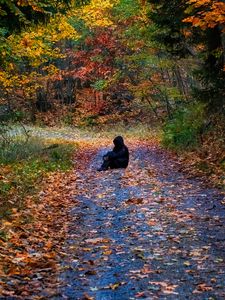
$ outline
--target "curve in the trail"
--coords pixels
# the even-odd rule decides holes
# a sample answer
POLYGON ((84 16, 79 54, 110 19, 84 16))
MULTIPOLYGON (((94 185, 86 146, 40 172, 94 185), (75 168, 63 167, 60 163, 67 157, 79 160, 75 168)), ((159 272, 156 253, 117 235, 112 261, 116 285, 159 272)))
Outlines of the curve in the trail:
POLYGON ((199 180, 189 179, 177 170, 176 163, 163 152, 157 148, 144 146, 137 149, 131 149, 131 164, 127 170, 113 170, 99 173, 95 171, 100 162, 104 150, 100 151, 90 163, 88 167, 82 167, 78 170, 75 198, 78 203, 71 212, 71 225, 69 229, 69 238, 64 250, 67 255, 62 264, 61 280, 62 284, 57 299, 81 299, 112 300, 145 299, 209 299, 225 299, 224 250, 225 239, 224 230, 224 206, 220 203, 222 196, 219 191, 212 189, 206 189, 199 180))

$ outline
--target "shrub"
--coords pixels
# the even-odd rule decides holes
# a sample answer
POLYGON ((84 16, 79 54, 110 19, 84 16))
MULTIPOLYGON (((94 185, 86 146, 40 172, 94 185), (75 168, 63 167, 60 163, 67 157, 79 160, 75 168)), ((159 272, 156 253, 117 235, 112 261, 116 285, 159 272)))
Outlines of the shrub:
POLYGON ((83 127, 90 127, 98 125, 98 120, 99 116, 97 115, 91 115, 89 116, 88 116, 82 119, 80 123, 80 126, 83 127))
POLYGON ((163 145, 171 149, 181 150, 184 149, 192 149, 199 144, 201 131, 203 127, 204 123, 204 105, 198 103, 194 103, 176 111, 174 114, 172 119, 166 121, 164 126, 163 131, 162 141, 163 145))

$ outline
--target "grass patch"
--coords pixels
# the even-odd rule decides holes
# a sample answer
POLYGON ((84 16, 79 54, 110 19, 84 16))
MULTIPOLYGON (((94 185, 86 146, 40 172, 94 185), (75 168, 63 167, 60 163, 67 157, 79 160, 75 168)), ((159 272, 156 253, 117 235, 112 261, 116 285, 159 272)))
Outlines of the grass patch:
POLYGON ((125 139, 130 139, 151 140, 158 140, 160 135, 160 131, 158 128, 154 128, 151 126, 146 125, 148 124, 142 124, 140 123, 136 125, 129 125, 125 126, 124 124, 117 124, 115 127, 114 125, 101 128, 97 128, 97 126, 94 130, 94 132, 97 137, 107 137, 111 139, 113 139, 115 136, 120 135, 124 136, 125 139))
POLYGON ((76 145, 71 143, 52 144, 49 140, 47 143, 44 139, 36 138, 32 138, 26 143, 21 142, 20 139, 16 139, 6 147, 0 149, 0 187, 0 218, 6 218, 10 217, 10 213, 13 208, 22 208, 24 198, 29 195, 35 196, 40 189, 40 185, 43 179, 48 173, 58 171, 66 171, 73 167, 72 158, 76 145))
POLYGON ((113 140, 117 135, 121 135, 126 139, 124 140, 131 139, 149 140, 152 141, 159 142, 161 135, 161 129, 158 127, 153 127, 147 124, 140 123, 126 125, 122 122, 110 125, 100 125, 89 127, 56 127, 50 128, 32 127, 28 127, 31 135, 34 136, 44 137, 45 139, 49 139, 57 143, 62 140, 70 142, 76 142, 92 140, 93 141, 97 140, 106 139, 113 140))

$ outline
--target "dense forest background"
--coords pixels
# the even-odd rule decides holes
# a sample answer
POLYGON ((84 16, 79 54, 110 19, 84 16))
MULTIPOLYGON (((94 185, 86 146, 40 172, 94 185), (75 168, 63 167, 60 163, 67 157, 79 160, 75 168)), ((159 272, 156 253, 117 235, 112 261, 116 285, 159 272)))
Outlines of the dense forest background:
POLYGON ((198 147, 205 148, 202 155, 213 157, 224 164, 224 123, 225 87, 225 5, 223 1, 210 0, 156 1, 131 0, 81 1, 2 1, 0 3, 0 104, 1 132, 3 137, 8 120, 40 125, 99 126, 121 122, 126 126, 136 122, 160 125, 163 130, 162 143, 171 149, 192 149, 198 147))
POLYGON ((225 1, 219 0, 0 0, 0 299, 11 299, 224 299, 224 245, 225 129, 225 1), (96 172, 102 162, 102 155, 110 149, 116 135, 122 135, 130 152, 130 161, 127 169, 96 172))

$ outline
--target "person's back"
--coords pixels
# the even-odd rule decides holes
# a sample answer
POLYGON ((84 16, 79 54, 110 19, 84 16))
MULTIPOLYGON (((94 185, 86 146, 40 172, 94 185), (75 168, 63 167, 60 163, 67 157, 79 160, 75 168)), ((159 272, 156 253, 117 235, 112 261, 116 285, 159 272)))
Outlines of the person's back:
POLYGON ((113 169, 118 168, 125 168, 128 166, 129 160, 129 151, 127 147, 124 143, 122 136, 118 136, 113 140, 114 146, 113 151, 108 152, 107 154, 103 156, 103 159, 104 161, 100 169, 97 170, 101 171, 106 170, 109 168, 113 169))
POLYGON ((113 142, 115 146, 113 150, 113 151, 115 154, 114 158, 116 159, 118 166, 118 168, 125 168, 128 166, 129 160, 129 151, 127 147, 124 143, 123 139, 121 136, 117 136, 113 141, 113 142))

